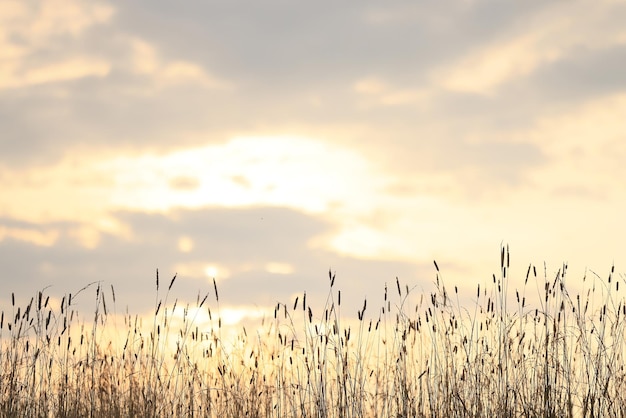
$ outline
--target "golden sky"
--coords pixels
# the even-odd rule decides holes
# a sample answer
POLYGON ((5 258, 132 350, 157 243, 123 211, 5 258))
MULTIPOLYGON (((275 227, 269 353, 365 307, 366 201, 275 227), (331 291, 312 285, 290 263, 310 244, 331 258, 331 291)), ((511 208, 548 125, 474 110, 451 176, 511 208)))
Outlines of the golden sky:
POLYGON ((178 273, 182 293, 209 289, 215 276, 228 303, 239 308, 286 302, 302 291, 324 298, 329 268, 337 273, 337 284, 356 299, 379 294, 396 276, 419 289, 431 290, 436 259, 447 281, 471 290, 499 270, 499 245, 510 244, 515 279, 521 281, 530 262, 553 274, 567 261, 574 284, 589 269, 603 275, 614 262, 619 272, 624 249, 626 196, 626 1, 470 1, 406 2, 166 1, 4 0, 0 5, 0 263, 4 302, 11 290, 25 298, 47 286, 60 295, 97 280, 112 284, 139 310, 152 305, 155 268, 167 277, 178 273))

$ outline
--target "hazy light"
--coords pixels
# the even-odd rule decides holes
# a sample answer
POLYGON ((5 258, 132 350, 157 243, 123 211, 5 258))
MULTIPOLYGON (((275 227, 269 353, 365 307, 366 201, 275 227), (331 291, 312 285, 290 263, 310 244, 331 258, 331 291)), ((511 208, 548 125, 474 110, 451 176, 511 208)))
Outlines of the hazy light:
POLYGON ((204 271, 207 277, 214 278, 217 277, 219 275, 219 271, 217 267, 213 265, 208 265, 210 266, 206 266, 204 271))
POLYGON ((21 228, 10 228, 0 225, 0 242, 7 238, 12 238, 18 240, 28 242, 40 246, 44 246, 46 247, 54 245, 59 237, 59 231, 52 229, 42 231, 33 229, 21 228))
POLYGON ((179 238, 178 243, 178 248, 180 252, 187 253, 193 250, 194 246, 193 240, 189 237, 185 236, 179 238))
POLYGON ((90 225, 83 225, 83 226, 70 230, 69 234, 78 241, 80 245, 88 249, 93 249, 97 247, 99 243, 100 239, 100 232, 94 227, 90 225))
POLYGON ((223 324, 231 326, 239 324, 245 319, 259 319, 266 315, 267 315, 267 311, 262 309, 257 308, 245 307, 229 307, 220 309, 220 315, 223 320, 223 324))
POLYGON ((208 263, 205 261, 196 261, 194 262, 184 262, 175 264, 173 268, 179 276, 183 277, 201 279, 205 280, 209 282, 214 278, 221 280, 229 278, 232 273, 226 266, 218 263, 208 263))
POLYGON ((161 211, 176 207, 195 208, 210 205, 233 207, 255 205, 287 206, 313 212, 325 211, 338 201, 363 202, 378 183, 365 160, 353 151, 309 139, 293 137, 247 137, 234 139, 225 145, 213 145, 180 151, 161 156, 122 157, 97 164, 99 170, 113 173, 115 184, 111 191, 111 204, 117 207, 161 211), (190 185, 194 187, 170 187, 173 185, 190 185))
POLYGON ((290 274, 294 272, 294 270, 293 266, 287 263, 284 263, 272 262, 267 264, 266 263, 265 269, 267 272, 277 274, 290 274))

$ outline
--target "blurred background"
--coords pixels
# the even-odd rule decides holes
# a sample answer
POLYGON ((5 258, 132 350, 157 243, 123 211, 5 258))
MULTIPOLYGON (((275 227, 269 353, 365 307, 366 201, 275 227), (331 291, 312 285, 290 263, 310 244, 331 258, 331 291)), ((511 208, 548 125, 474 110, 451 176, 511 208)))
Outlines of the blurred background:
POLYGON ((540 1, 506 2, 492 0, 419 2, 168 1, 2 0, 0 7, 0 307, 9 308, 12 294, 27 302, 38 289, 59 297, 95 281, 116 287, 117 309, 143 313, 155 307, 155 269, 166 285, 176 273, 175 296, 194 301, 198 293, 213 292, 212 279, 217 279, 221 304, 236 321, 291 301, 305 290, 312 304, 326 299, 330 269, 345 301, 360 309, 364 297, 382 301, 384 285, 395 286, 395 278, 420 292, 433 290, 436 259, 446 283, 473 297, 477 283, 491 282, 492 273, 499 275, 501 244, 511 246, 511 289, 521 284, 530 263, 551 277, 567 262, 572 287, 590 270, 604 277, 615 262, 616 272, 623 272, 626 196, 626 3, 622 1, 540 1))

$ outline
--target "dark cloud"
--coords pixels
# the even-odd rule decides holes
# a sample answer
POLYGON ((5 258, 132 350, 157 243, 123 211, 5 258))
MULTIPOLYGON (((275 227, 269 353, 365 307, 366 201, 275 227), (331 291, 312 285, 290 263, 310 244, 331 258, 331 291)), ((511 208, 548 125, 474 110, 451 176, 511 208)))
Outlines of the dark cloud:
POLYGON ((0 148, 2 152, 0 156, 0 164, 23 165, 25 161, 37 163, 56 159, 62 154, 68 142, 62 138, 56 143, 54 132, 50 128, 48 121, 55 121, 59 116, 59 108, 56 104, 54 99, 47 95, 40 92, 30 95, 23 91, 9 90, 11 91, 0 91, 0 122, 3 132, 0 138, 0 148))
POLYGON ((381 3, 372 1, 296 3, 272 0, 255 2, 189 1, 183 6, 162 1, 152 2, 115 2, 118 12, 116 20, 120 28, 155 41, 169 57, 184 58, 203 63, 205 67, 250 83, 270 83, 275 89, 339 79, 348 81, 364 72, 382 73, 412 77, 442 59, 454 57, 477 43, 496 37, 505 29, 523 21, 539 9, 540 2, 509 3, 485 1, 469 6, 455 1, 409 4, 403 3, 381 3))
MULTIPOLYGON (((132 88, 129 81, 116 82, 114 74, 103 79, 90 78, 62 83, 62 90, 69 94, 58 94, 59 86, 35 86, 22 89, 18 92, 0 93, 0 122, 3 127, 3 134, 0 138, 0 163, 22 166, 26 163, 53 162, 76 147, 96 149, 128 149, 135 150, 159 148, 165 150, 198 143, 196 132, 206 129, 215 133, 227 128, 235 129, 236 124, 227 113, 219 114, 218 109, 220 94, 209 94, 206 90, 181 86, 167 88, 153 95, 135 94, 133 88, 141 90, 141 79, 132 88), (218 119, 220 125, 215 129, 209 129, 218 119)), ((226 141, 228 137, 217 134, 202 136, 203 143, 226 141)), ((225 98, 219 105, 228 109, 225 98)))
POLYGON ((554 104, 576 102, 606 95, 611 95, 626 92, 626 78, 622 75, 626 74, 626 45, 616 45, 607 48, 593 49, 580 47, 575 49, 563 58, 541 68, 532 75, 525 85, 535 101, 544 100, 554 104))

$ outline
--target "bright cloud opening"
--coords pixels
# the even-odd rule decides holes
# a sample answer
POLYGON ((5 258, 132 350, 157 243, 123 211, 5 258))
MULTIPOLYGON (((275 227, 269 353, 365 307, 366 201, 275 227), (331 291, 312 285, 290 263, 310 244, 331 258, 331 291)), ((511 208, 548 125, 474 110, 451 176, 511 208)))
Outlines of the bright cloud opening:
POLYGON ((224 145, 213 145, 180 151, 161 156, 123 157, 99 163, 95 168, 99 171, 112 173, 115 183, 108 202, 114 207, 163 211, 178 207, 194 208, 213 205, 231 207, 258 205, 285 206, 312 212, 324 212, 338 202, 349 202, 362 203, 372 198, 371 194, 384 183, 384 179, 377 178, 362 156, 352 151, 309 139, 294 137, 244 137, 235 139, 224 145), (182 178, 194 178, 194 187, 184 187, 172 188, 170 184, 182 178))

